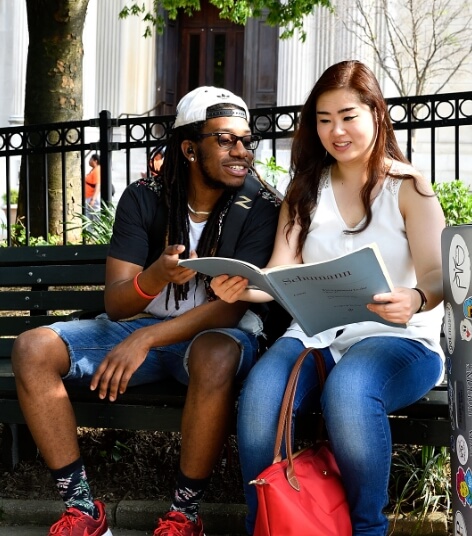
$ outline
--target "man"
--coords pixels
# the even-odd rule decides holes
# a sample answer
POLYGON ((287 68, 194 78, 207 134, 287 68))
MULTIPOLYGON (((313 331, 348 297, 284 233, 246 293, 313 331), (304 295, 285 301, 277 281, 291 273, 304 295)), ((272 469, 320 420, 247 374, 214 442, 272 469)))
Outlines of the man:
POLYGON ((161 172, 156 176, 141 179, 128 187, 119 201, 106 270, 105 302, 108 318, 59 323, 25 332, 16 340, 12 357, 19 399, 28 425, 65 503, 66 511, 50 531, 50 536, 110 536, 103 504, 93 499, 78 448, 75 418, 63 382, 81 382, 97 392, 99 397, 113 401, 129 387, 171 376, 189 386, 182 421, 182 439, 179 474, 170 510, 158 523, 153 535, 203 535, 202 522, 198 515, 198 506, 222 447, 233 408, 235 387, 248 373, 257 356, 260 321, 245 303, 229 304, 213 298, 208 282, 189 270, 176 265, 180 257, 217 255, 227 244, 233 229, 224 228, 236 208, 246 216, 235 242, 234 256, 264 267, 272 250, 278 214, 278 201, 259 184, 254 199, 239 194, 254 177, 248 177, 259 138, 250 133, 248 108, 242 99, 223 89, 202 86, 183 97, 177 108, 177 115, 161 172))

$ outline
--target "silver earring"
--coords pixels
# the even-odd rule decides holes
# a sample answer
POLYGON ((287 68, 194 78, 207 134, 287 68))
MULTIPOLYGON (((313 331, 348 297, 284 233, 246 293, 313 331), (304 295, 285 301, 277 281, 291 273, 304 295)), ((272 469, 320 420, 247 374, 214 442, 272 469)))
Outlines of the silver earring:
POLYGON ((196 161, 195 160, 195 157, 192 156, 192 158, 191 156, 189 160, 192 162, 196 161))

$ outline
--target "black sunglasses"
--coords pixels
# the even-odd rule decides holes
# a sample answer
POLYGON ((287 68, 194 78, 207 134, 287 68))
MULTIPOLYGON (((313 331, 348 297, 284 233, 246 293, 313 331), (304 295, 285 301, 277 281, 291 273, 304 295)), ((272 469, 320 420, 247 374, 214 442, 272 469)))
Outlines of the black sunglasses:
POLYGON ((238 136, 234 134, 230 133, 222 133, 217 132, 213 133, 210 133, 198 135, 200 139, 211 137, 217 137, 218 145, 222 148, 226 150, 231 150, 235 146, 238 141, 241 141, 245 149, 253 151, 253 150, 257 149, 259 143, 262 138, 258 135, 252 135, 238 136))

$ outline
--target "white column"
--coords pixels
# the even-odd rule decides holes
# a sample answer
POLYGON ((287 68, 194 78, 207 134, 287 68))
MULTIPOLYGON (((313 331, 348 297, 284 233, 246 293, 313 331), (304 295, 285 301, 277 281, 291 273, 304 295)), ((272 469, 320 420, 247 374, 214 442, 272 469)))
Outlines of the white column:
MULTIPOLYGON (((143 37, 146 25, 139 17, 132 17, 120 22, 123 26, 122 31, 122 53, 121 86, 123 90, 120 102, 120 113, 143 114, 155 107, 155 77, 156 73, 155 62, 155 31, 151 37, 143 37)), ((153 10, 152 0, 146 0, 146 9, 153 10)))
POLYGON ((12 96, 11 106, 9 116, 9 121, 10 125, 22 125, 24 122, 24 107, 26 72, 26 66, 28 42, 28 33, 26 11, 26 6, 25 2, 16 2, 12 3, 8 2, 9 6, 12 11, 10 14, 11 28, 11 38, 9 41, 11 46, 4 48, 12 54, 11 86, 10 93, 12 96))
MULTIPOLYGON (((295 32, 295 36, 288 40, 279 40, 279 58, 277 106, 303 105, 310 93, 317 79, 328 66, 343 59, 351 59, 352 47, 352 41, 344 35, 344 29, 333 14, 329 12, 326 8, 316 7, 312 15, 306 17, 304 21, 304 28, 306 35, 305 41, 301 42, 299 32, 295 32)), ((278 164, 288 169, 290 161, 290 144, 278 144, 276 160, 278 164)), ((283 192, 286 185, 286 180, 282 180, 278 187, 283 192)))
MULTIPOLYGON (((24 102, 28 37, 26 13, 26 6, 24 1, 18 2, 12 2, 8 0, 0 0, 0 38, 4 46, 0 48, 0 66, 1 70, 0 81, 0 127, 16 126, 24 124, 24 102)), ((9 176, 6 172, 6 159, 1 158, 0 169, 0 208, 3 203, 1 197, 7 190, 7 181, 12 189, 17 189, 21 157, 15 156, 10 158, 9 176)), ((4 213, 1 207, 0 212, 4 213)))
POLYGON ((96 70, 96 114, 105 109, 111 112, 112 117, 116 117, 120 112, 120 93, 121 89, 120 64, 120 57, 122 49, 122 38, 121 34, 123 22, 118 17, 122 2, 119 0, 105 1, 97 1, 96 70))
POLYGON ((86 119, 97 117, 100 110, 96 107, 97 55, 97 6, 98 0, 89 0, 82 39, 84 48, 83 65, 83 118, 86 119))
MULTIPOLYGON (((119 18, 119 13, 124 4, 124 0, 101 1, 95 0, 96 7, 96 113, 104 109, 109 110, 114 118, 123 113, 143 114, 154 106, 155 54, 155 37, 143 38, 145 26, 140 17, 131 16, 123 20, 119 18)), ((152 0, 145 0, 145 8, 152 10, 152 0)))
MULTIPOLYGON (((277 103, 280 106, 286 105, 303 104, 317 80, 326 69, 331 65, 344 60, 357 59, 364 61, 369 55, 365 47, 355 35, 347 30, 340 17, 323 7, 315 7, 313 14, 305 18, 304 27, 306 34, 305 42, 300 41, 298 32, 289 40, 281 40, 279 46, 278 96, 277 103)), ((350 0, 337 0, 335 4, 336 12, 341 14, 352 7, 350 0)))
POLYGON ((279 50, 277 94, 277 106, 284 106, 297 105, 303 103, 313 85, 315 68, 315 51, 314 44, 315 36, 314 25, 316 21, 314 16, 310 16, 305 19, 304 26, 306 33, 306 39, 303 43, 297 30, 292 38, 280 40, 279 45, 279 50))

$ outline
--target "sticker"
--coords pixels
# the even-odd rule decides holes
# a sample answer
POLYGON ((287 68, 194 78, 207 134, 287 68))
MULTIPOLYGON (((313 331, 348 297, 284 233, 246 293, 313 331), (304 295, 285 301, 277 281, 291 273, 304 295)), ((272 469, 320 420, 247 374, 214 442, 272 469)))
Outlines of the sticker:
POLYGON ((463 304, 463 314, 465 318, 472 318, 472 296, 471 298, 470 296, 466 298, 463 304))
POLYGON ((453 419, 455 423, 457 428, 461 430, 465 430, 465 423, 467 412, 466 413, 467 401, 467 395, 466 391, 464 387, 464 382, 457 380, 454 383, 454 410, 453 419))
POLYGON ((456 511, 454 515, 454 536, 467 536, 467 531, 465 521, 463 516, 461 512, 460 511, 456 511))
POLYGON ((463 430, 465 430, 466 422, 466 400, 467 400, 463 382, 461 381, 455 381, 454 390, 454 413, 456 428, 463 430))
POLYGON ((453 354, 455 347, 455 322, 452 305, 450 303, 446 303, 445 307, 444 326, 444 332, 446 339, 446 349, 449 354, 453 354))
POLYGON ((465 341, 470 342, 472 339, 472 322, 467 317, 460 322, 460 326, 459 330, 461 339, 465 341))
POLYGON ((461 467, 459 467, 456 476, 456 492, 459 499, 464 506, 472 507, 472 473, 469 467, 466 471, 461 467))
POLYGON ((452 430, 456 430, 455 413, 455 401, 454 386, 451 381, 449 381, 448 392, 448 401, 450 421, 451 426, 452 430))
POLYGON ((467 463, 469 454, 468 453, 468 445, 463 435, 459 434, 456 441, 456 451, 458 459, 461 465, 465 465, 467 463))
POLYGON ((449 250, 449 280, 453 298, 457 304, 462 304, 466 297, 469 290, 471 273, 470 270, 471 266, 469 252, 466 244, 463 238, 458 233, 452 238, 449 250))

